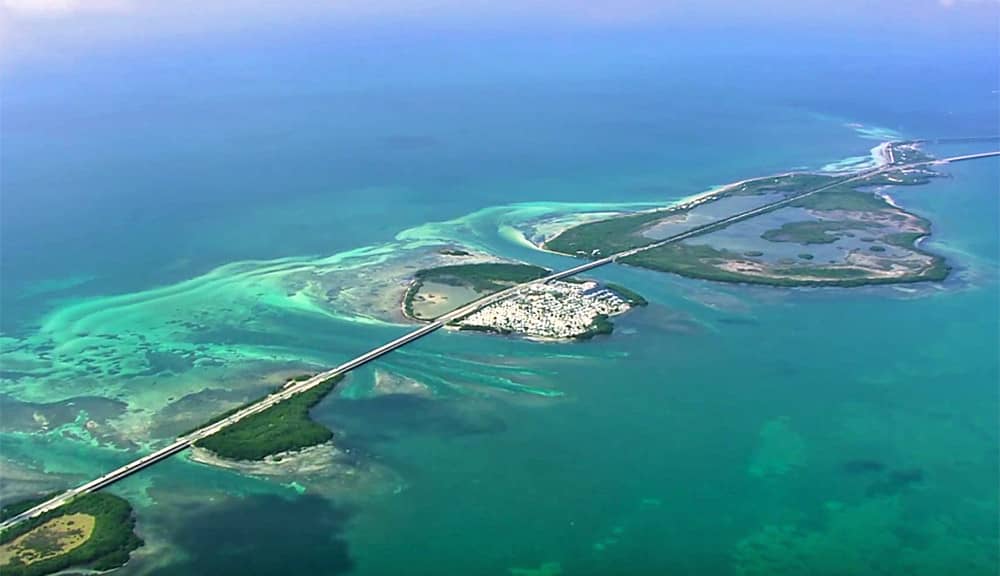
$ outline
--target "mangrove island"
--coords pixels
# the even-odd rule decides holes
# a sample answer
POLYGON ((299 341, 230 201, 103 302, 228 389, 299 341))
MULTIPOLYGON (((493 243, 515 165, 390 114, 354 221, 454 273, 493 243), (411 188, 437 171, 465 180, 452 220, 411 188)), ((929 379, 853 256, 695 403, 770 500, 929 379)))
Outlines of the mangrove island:
MULTIPOLYGON (((206 449, 223 458, 233 460, 259 460, 282 453, 296 451, 327 442, 333 438, 333 432, 310 418, 309 411, 329 394, 342 379, 343 374, 329 378, 312 388, 274 405, 264 411, 248 416, 210 436, 197 441, 194 445, 206 449)), ((255 400, 231 410, 206 423, 203 427, 222 419, 246 406, 260 402, 255 400)), ((308 375, 300 378, 307 379, 308 375)))
POLYGON ((544 249, 570 255, 599 258, 647 246, 651 248, 623 256, 618 262, 700 279, 786 286, 839 286, 943 280, 950 271, 943 258, 920 248, 920 241, 931 233, 931 222, 898 206, 882 191, 885 187, 923 184, 938 174, 919 162, 931 161, 913 142, 892 142, 877 148, 885 169, 866 174, 792 173, 741 181, 667 208, 625 214, 569 227, 543 243, 544 249), (663 242, 700 226, 705 228, 678 241, 663 242))
MULTIPOLYGON (((103 492, 80 495, 59 508, 23 521, 4 530, 0 535, 0 572, 6 576, 42 576, 73 568, 104 571, 123 566, 128 560, 131 552, 144 544, 134 532, 135 521, 130 503, 122 498, 103 492)), ((0 514, 0 520, 12 517, 52 497, 46 496, 22 501, 5 506, 0 514)))

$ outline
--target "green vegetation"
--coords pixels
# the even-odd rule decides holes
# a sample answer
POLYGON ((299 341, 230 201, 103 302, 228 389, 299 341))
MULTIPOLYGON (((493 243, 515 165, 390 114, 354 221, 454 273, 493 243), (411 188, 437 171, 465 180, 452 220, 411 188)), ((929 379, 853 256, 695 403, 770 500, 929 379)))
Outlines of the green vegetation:
POLYGON ((195 445, 208 449, 221 457, 236 460, 259 460, 279 453, 296 450, 324 443, 334 436, 330 430, 310 419, 309 410, 323 399, 344 376, 333 377, 310 389, 281 402, 262 412, 249 416, 209 437, 198 441, 195 445))
POLYGON ((906 141, 904 142, 896 142, 892 144, 893 157, 896 164, 903 164, 930 161, 932 157, 923 152, 918 148, 912 145, 920 143, 916 141, 906 141))
POLYGON ((531 281, 545 276, 551 272, 547 269, 533 265, 513 263, 478 263, 472 264, 445 266, 417 271, 415 279, 422 281, 433 281, 439 283, 460 286, 469 286, 480 292, 492 292, 501 290, 515 284, 531 281))
POLYGON ((225 411, 198 425, 177 436, 180 437, 186 436, 210 425, 218 422, 247 407, 260 401, 260 398, 250 400, 225 411))
MULTIPOLYGON (((607 335, 613 332, 613 323, 607 316, 602 314, 597 316, 590 327, 584 332, 573 337, 573 339, 580 340, 588 340, 598 335, 607 335)), ((477 325, 462 324, 458 326, 460 331, 466 331, 481 332, 493 334, 508 335, 512 333, 511 331, 494 327, 477 325)))
MULTIPOLYGON (((636 213, 583 224, 565 230, 544 244, 547 249, 567 254, 591 257, 602 257, 652 243, 656 241, 641 234, 644 229, 669 216, 685 213, 689 209, 665 208, 665 209, 636 213)), ((754 179, 721 193, 710 201, 730 196, 740 196, 759 195, 777 192, 787 192, 786 196, 831 184, 844 177, 802 173, 754 179)))
POLYGON ((758 195, 775 192, 787 192, 786 196, 798 192, 822 187, 833 183, 842 177, 805 173, 774 176, 754 179, 743 183, 726 194, 739 196, 758 195))
POLYGON ((766 231, 760 236, 764 239, 773 242, 789 242, 807 245, 833 243, 838 240, 838 236, 830 233, 845 230, 870 228, 878 225, 859 221, 848 220, 840 221, 815 220, 811 221, 801 221, 785 223, 779 228, 766 231))
POLYGON ((894 185, 919 185, 928 183, 935 174, 928 170, 911 170, 906 172, 900 171, 884 172, 862 180, 863 184, 867 186, 894 185))
POLYGON ((414 300, 425 283, 431 282, 453 286, 466 286, 484 295, 502 290, 511 286, 544 277, 550 273, 548 269, 533 265, 514 263, 492 262, 483 263, 452 265, 420 270, 414 274, 414 280, 404 295, 403 307, 407 316, 415 318, 413 307, 414 300))
POLYGON ((838 186, 823 192, 807 196, 793 201, 789 205, 793 207, 799 207, 814 210, 829 211, 833 210, 856 211, 874 211, 892 207, 885 199, 870 192, 861 192, 847 186, 838 186))
MULTIPOLYGON (((814 268, 792 267, 775 270, 783 276, 804 276, 825 278, 822 282, 810 281, 806 284, 814 285, 818 284, 825 285, 843 285, 842 282, 849 282, 859 280, 865 283, 867 272, 861 269, 848 267, 818 267, 814 268)), ((793 278, 788 281, 794 285, 797 281, 793 278)), ((799 286, 804 282, 798 282, 799 286)))
POLYGON ((888 234, 880 238, 884 243, 900 247, 912 249, 918 240, 928 235, 927 233, 921 232, 900 232, 896 233, 888 234))
MULTIPOLYGON (((222 420, 239 411, 260 401, 261 397, 247 401, 221 413, 206 421, 190 429, 179 435, 179 437, 185 436, 222 420)), ((295 382, 301 382, 313 377, 316 374, 302 374, 289 379, 295 382)))
POLYGON ((613 333, 613 324, 607 315, 600 315, 596 316, 592 324, 587 331, 574 337, 579 340, 588 340, 598 335, 607 335, 613 333))
MULTIPOLYGON (((888 254, 875 261, 831 262, 827 265, 816 265, 814 255, 806 250, 796 258, 784 258, 776 262, 763 262, 755 259, 764 255, 760 250, 749 250, 741 254, 704 245, 690 244, 691 240, 656 247, 620 260, 624 263, 701 279, 786 286, 819 285, 852 286, 856 285, 941 280, 950 270, 941 258, 916 247, 916 241, 929 234, 930 222, 894 207, 887 199, 867 189, 877 185, 920 185, 937 174, 929 169, 910 169, 868 175, 848 182, 857 175, 790 174, 755 179, 727 189, 708 201, 730 196, 757 195, 778 192, 793 200, 781 206, 767 205, 762 210, 738 217, 724 223, 697 227, 697 234, 707 235, 742 221, 788 207, 823 212, 850 212, 863 214, 827 214, 821 219, 786 223, 776 229, 764 231, 761 238, 773 242, 789 242, 803 245, 835 243, 842 237, 860 237, 865 242, 879 242, 870 252, 885 252, 885 244, 907 249, 909 256, 892 256, 911 270, 887 274, 888 254), (913 227, 924 228, 917 232, 902 231, 913 227)), ((568 254, 592 258, 603 257, 656 242, 643 236, 644 229, 668 217, 699 209, 696 205, 626 215, 579 225, 564 231, 546 244, 549 249, 568 254)), ((903 154, 908 162, 928 159, 922 152, 898 144, 892 147, 898 161, 903 154)))
POLYGON ((624 263, 695 278, 734 282, 755 282, 755 278, 717 268, 712 263, 720 263, 735 258, 739 258, 737 254, 716 249, 709 246, 674 243, 641 252, 620 261, 624 263))
POLYGON ((488 326, 465 324, 459 324, 459 331, 470 331, 500 334, 510 334, 510 331, 488 326))
POLYGON ((0 522, 17 515, 37 505, 47 501, 60 494, 60 492, 52 492, 43 495, 6 504, 0 508, 0 522))
POLYGON ((610 283, 608 283, 604 286, 617 294, 631 306, 646 306, 649 302, 639 294, 621 285, 610 283))
MULTIPOLYGON (((73 514, 82 514, 92 516, 95 522, 93 531, 83 544, 64 553, 28 564, 21 563, 16 557, 0 568, 4 576, 40 576, 61 571, 71 567, 84 567, 94 570, 102 571, 120 567, 126 563, 131 552, 143 544, 142 540, 133 533, 135 522, 130 504, 122 498, 106 493, 92 493, 77 497, 62 507, 17 524, 0 533, 0 544, 7 544, 49 522, 73 514)), ((30 545, 42 550, 57 544, 43 537, 37 537, 30 545)), ((20 508, 27 509, 40 501, 36 499, 31 501, 12 504, 4 508, 10 510, 20 508)))
POLYGON ((864 269, 836 266, 789 266, 770 270, 767 275, 755 275, 729 271, 716 266, 728 261, 739 260, 739 255, 703 245, 691 245, 680 243, 663 246, 637 254, 620 261, 626 264, 672 273, 692 278, 726 282, 790 287, 805 286, 832 286, 849 287, 873 284, 885 284, 943 280, 951 270, 942 257, 935 257, 930 267, 912 275, 896 277, 869 277, 864 269))
POLYGON ((641 230, 646 226, 656 222, 676 212, 675 210, 666 209, 614 217, 584 224, 567 229, 545 243, 545 248, 570 255, 601 256, 608 255, 652 243, 654 240, 641 235, 641 230), (592 253, 595 249, 600 251, 596 254, 592 253))
POLYGON ((471 254, 464 250, 452 248, 445 248, 440 250, 439 249, 439 253, 443 255, 456 256, 470 256, 471 254))

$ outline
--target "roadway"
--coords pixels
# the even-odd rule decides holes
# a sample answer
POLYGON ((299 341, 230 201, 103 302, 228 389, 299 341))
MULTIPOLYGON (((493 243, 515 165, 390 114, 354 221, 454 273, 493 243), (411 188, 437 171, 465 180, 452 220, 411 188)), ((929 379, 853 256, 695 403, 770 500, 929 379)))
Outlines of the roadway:
POLYGON ((178 438, 171 444, 109 472, 96 479, 60 494, 1 523, 0 530, 57 508, 79 495, 99 490, 187 449, 199 440, 211 435, 245 418, 268 409, 278 403, 317 386, 326 380, 346 373, 432 333, 450 323, 489 305, 514 295, 528 286, 560 280, 604 266, 634 255, 688 239, 779 208, 804 198, 844 184, 864 179, 883 172, 934 164, 942 164, 982 158, 1000 156, 1000 150, 900 165, 892 164, 864 170, 852 176, 839 179, 832 183, 787 197, 783 199, 693 228, 658 241, 587 262, 580 265, 502 290, 465 305, 440 317, 435 320, 329 370, 320 373, 304 381, 292 382, 257 402, 200 429, 178 438))
POLYGON ((1000 156, 1000 151, 993 151, 991 152, 977 153, 951 157, 944 159, 932 161, 927 163, 934 164, 954 163, 956 162, 972 160, 1000 156))

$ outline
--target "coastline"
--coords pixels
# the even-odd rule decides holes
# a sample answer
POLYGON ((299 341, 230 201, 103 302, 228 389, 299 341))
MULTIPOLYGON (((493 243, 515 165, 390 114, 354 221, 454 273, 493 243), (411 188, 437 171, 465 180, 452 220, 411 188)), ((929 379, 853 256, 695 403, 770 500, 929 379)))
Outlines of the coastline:
MULTIPOLYGON (((667 219, 673 211, 691 211, 702 204, 719 199, 734 189, 755 182, 766 188, 769 180, 790 179, 812 176, 826 178, 825 188, 836 189, 826 204, 802 204, 813 216, 801 223, 828 222, 841 226, 853 224, 861 227, 872 218, 885 218, 885 209, 895 212, 889 217, 911 224, 898 226, 877 237, 883 245, 871 245, 870 252, 885 253, 885 244, 907 251, 888 259, 875 257, 865 249, 851 246, 843 249, 838 260, 831 259, 828 265, 787 267, 796 263, 780 260, 776 262, 754 260, 760 253, 744 255, 732 248, 714 248, 710 245, 673 244, 635 253, 618 261, 622 264, 691 278, 737 284, 751 284, 788 287, 848 287, 883 284, 900 284, 944 280, 951 270, 943 257, 922 249, 923 240, 931 234, 930 221, 904 210, 885 190, 892 185, 918 185, 927 183, 933 171, 901 170, 896 177, 888 174, 867 185, 865 179, 839 188, 836 171, 793 171, 741 180, 723 185, 660 208, 621 214, 598 226, 586 224, 563 229, 560 235, 578 227, 584 229, 561 244, 575 249, 575 253, 552 250, 552 238, 538 248, 570 257, 592 259, 597 255, 620 253, 631 246, 642 247, 642 243, 631 245, 627 239, 635 231, 624 223, 616 227, 611 221, 619 218, 626 222, 636 221, 638 226, 661 213, 667 219), (869 193, 880 199, 880 204, 873 207, 858 198, 869 193), (818 216, 843 212, 840 222, 835 216, 818 216)), ((871 157, 876 167, 895 165, 894 145, 904 146, 901 154, 922 153, 910 143, 886 141, 870 149, 871 157)), ((803 252, 798 257, 813 260, 807 245, 835 242, 838 235, 817 239, 814 231, 812 238, 806 237, 801 241, 803 252)))
POLYGON ((188 460, 192 462, 235 471, 256 476, 282 476, 305 473, 305 474, 323 472, 340 455, 347 454, 335 446, 333 440, 295 450, 289 450, 266 456, 259 460, 236 460, 221 456, 209 449, 198 446, 192 446, 188 460))
POLYGON ((766 175, 748 178, 721 185, 717 185, 704 191, 680 198, 665 205, 643 210, 602 213, 602 217, 578 223, 567 224, 545 238, 541 244, 529 240, 537 250, 555 255, 575 257, 573 255, 553 250, 547 247, 548 242, 569 229, 594 221, 600 221, 625 216, 634 216, 662 212, 667 213, 682 210, 687 210, 708 202, 714 201, 732 189, 757 180, 790 176, 797 174, 808 174, 814 172, 808 171, 791 171, 782 173, 766 175))

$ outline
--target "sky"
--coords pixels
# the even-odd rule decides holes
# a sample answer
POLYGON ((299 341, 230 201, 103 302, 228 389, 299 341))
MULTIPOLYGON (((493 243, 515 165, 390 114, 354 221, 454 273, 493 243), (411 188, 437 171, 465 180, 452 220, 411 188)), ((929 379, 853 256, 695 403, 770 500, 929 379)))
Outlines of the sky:
POLYGON ((1000 0, 893 0, 877 2, 866 0, 809 1, 775 0, 349 0, 172 0, 164 3, 145 0, 0 0, 0 66, 4 70, 51 60, 74 60, 94 50, 127 50, 151 43, 184 43, 187 39, 252 34, 269 30, 319 25, 346 31, 373 29, 429 30, 434 32, 607 30, 626 31, 630 29, 697 30, 718 34, 733 29, 768 31, 777 27, 832 32, 855 33, 859 30, 890 33, 900 31, 941 40, 962 40, 970 37, 996 39, 1000 25, 1000 0))

